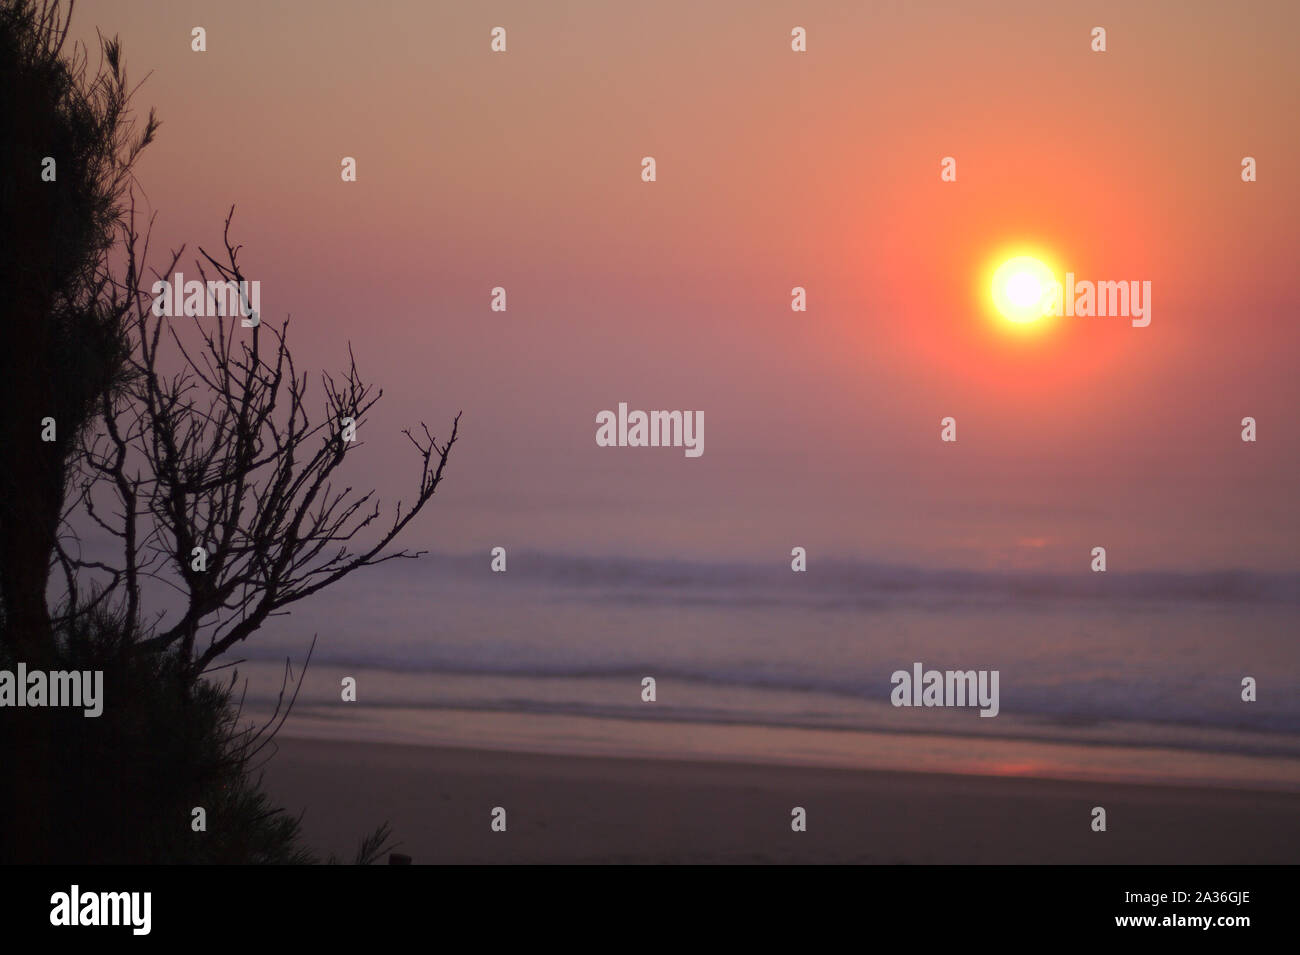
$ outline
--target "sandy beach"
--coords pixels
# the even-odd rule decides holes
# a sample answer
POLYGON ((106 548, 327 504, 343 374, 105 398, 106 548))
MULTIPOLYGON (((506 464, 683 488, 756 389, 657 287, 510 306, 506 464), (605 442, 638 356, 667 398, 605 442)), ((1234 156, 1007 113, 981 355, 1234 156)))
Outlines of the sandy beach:
POLYGON ((1300 794, 1066 781, 543 754, 283 738, 264 772, 268 790, 289 812, 302 813, 305 839, 317 849, 350 858, 360 836, 386 819, 414 863, 817 863, 960 864, 1070 863, 1177 864, 1295 863, 1300 842, 1300 794), (807 810, 807 832, 791 832, 791 809, 799 805, 807 810), (1106 807, 1108 832, 1090 830, 1093 806, 1106 807), (507 832, 490 830, 492 809, 506 809, 507 832))

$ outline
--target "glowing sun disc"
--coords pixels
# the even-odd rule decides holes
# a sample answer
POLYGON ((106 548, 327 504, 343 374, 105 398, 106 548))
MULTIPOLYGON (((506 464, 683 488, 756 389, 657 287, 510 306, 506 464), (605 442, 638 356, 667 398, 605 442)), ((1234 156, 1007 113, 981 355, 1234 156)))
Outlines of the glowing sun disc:
POLYGON ((1055 277, 1050 268, 1041 261, 1030 256, 1016 256, 1006 261, 994 272, 991 285, 992 297, 997 310, 1007 319, 1014 322, 1032 322, 1044 315, 1049 305, 1048 297, 1055 283, 1055 277))

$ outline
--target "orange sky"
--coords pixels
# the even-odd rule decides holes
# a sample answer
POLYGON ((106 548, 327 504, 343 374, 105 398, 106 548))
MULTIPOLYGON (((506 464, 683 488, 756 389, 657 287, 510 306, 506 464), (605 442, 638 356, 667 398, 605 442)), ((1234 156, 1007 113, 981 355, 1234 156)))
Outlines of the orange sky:
POLYGON ((1296 253, 1300 6, 1290 3, 996 3, 706 3, 160 2, 102 0, 77 6, 77 35, 120 33, 132 75, 147 78, 136 104, 157 107, 164 124, 138 171, 157 223, 156 247, 218 243, 226 208, 238 204, 235 233, 269 319, 292 312, 300 364, 337 366, 352 340, 363 372, 386 389, 365 436, 369 479, 387 495, 409 494, 402 427, 424 418, 439 435, 458 408, 466 412, 449 479, 409 542, 441 549, 526 548, 781 560, 791 549, 940 565, 1085 569, 1091 546, 1108 546, 1110 567, 1300 567, 1294 473, 1300 461, 1296 253), (989 320, 980 297, 991 253, 1022 241, 1042 247, 1081 278, 1151 280, 1154 320, 1141 330, 1118 318, 1064 319, 1046 336, 1010 337, 989 320), (594 414, 623 400, 634 408, 704 410, 707 452, 696 460, 673 451, 596 448, 594 414), (940 444, 939 420, 957 417, 959 442, 940 444), (508 53, 489 52, 489 29, 507 27, 508 53), (509 312, 489 311, 490 288, 507 287, 509 312), (790 312, 790 288, 808 288, 809 312, 790 312), (1239 441, 1244 415, 1258 418, 1259 443, 1239 441), (1240 182, 1242 156, 1259 160, 1259 182, 1240 182), (941 157, 957 158, 958 182, 939 182, 941 157), (357 157, 359 182, 340 181, 341 157, 357 157), (209 52, 190 52, 190 28, 205 26, 209 52), (808 53, 790 52, 792 26, 808 29, 808 53), (1108 52, 1089 50, 1091 27, 1108 29, 1108 52), (643 155, 657 158, 658 182, 639 180, 643 155))

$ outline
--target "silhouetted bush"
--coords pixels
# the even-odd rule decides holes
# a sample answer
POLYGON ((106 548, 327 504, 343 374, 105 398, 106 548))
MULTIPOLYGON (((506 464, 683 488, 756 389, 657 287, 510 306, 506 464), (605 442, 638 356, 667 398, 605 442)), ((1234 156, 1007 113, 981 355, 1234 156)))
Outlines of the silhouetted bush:
MULTIPOLYGON (((276 808, 261 788, 257 765, 271 753, 265 735, 240 722, 232 682, 189 681, 172 654, 139 653, 118 622, 99 613, 80 617, 58 636, 62 669, 103 670, 103 714, 90 719, 79 708, 51 707, 7 711, 25 718, 0 720, 0 752, 21 753, 29 741, 14 737, 35 722, 43 727, 36 737, 58 742, 50 762, 53 785, 48 794, 47 862, 88 863, 303 863, 320 861, 300 843, 299 820, 276 808), (194 832, 190 823, 195 806, 206 810, 206 832, 194 832)), ((14 670, 15 662, 0 648, 0 668, 14 670)), ((5 825, 22 824, 3 808, 5 825)), ((21 759, 8 769, 21 773, 21 759)))

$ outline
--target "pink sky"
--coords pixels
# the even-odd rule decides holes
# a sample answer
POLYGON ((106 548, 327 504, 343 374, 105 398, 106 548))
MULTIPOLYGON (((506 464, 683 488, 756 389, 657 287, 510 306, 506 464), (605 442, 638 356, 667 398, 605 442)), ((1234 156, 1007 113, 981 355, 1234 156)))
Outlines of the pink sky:
POLYGON ((120 33, 133 76, 150 75, 135 102, 157 108, 164 126, 137 171, 157 220, 156 246, 216 245, 228 206, 269 321, 292 312, 299 365, 338 367, 351 340, 363 372, 386 392, 363 436, 361 480, 406 498, 415 473, 400 428, 424 419, 440 438, 457 409, 466 413, 448 479, 406 543, 445 550, 522 548, 783 561, 796 543, 812 552, 941 565, 1086 570, 1091 547, 1107 546, 1110 568, 1300 567, 1295 476, 1300 457, 1296 265, 1300 91, 1293 49, 1300 13, 1295 4, 1086 3, 933 4, 879 0, 846 12, 839 3, 292 3, 99 1, 77 7, 78 36, 120 33), (1044 247, 1081 278, 1151 280, 1154 320, 1139 330, 1123 319, 1071 319, 1032 340, 1003 335, 979 300, 989 255, 1017 241, 1044 247), (707 450, 695 460, 677 450, 597 448, 594 415, 623 401, 634 408, 703 410, 707 450), (941 444, 939 420, 957 417, 959 442, 941 444), (790 312, 790 288, 808 288, 809 312, 790 312), (508 53, 489 52, 491 27, 508 29, 508 53), (808 53, 790 52, 790 28, 808 29, 808 53), (939 182, 941 157, 957 158, 958 182, 939 182), (1241 417, 1259 420, 1259 442, 1240 441, 1241 417), (357 157, 358 182, 340 181, 341 157, 357 157), (1089 50, 1091 27, 1108 29, 1108 52, 1089 50), (491 288, 507 288, 509 311, 489 311, 491 288), (1240 160, 1257 157, 1259 182, 1241 182, 1240 160), (191 27, 206 27, 208 52, 190 51, 191 27), (658 182, 640 181, 644 155, 657 158, 658 182))

